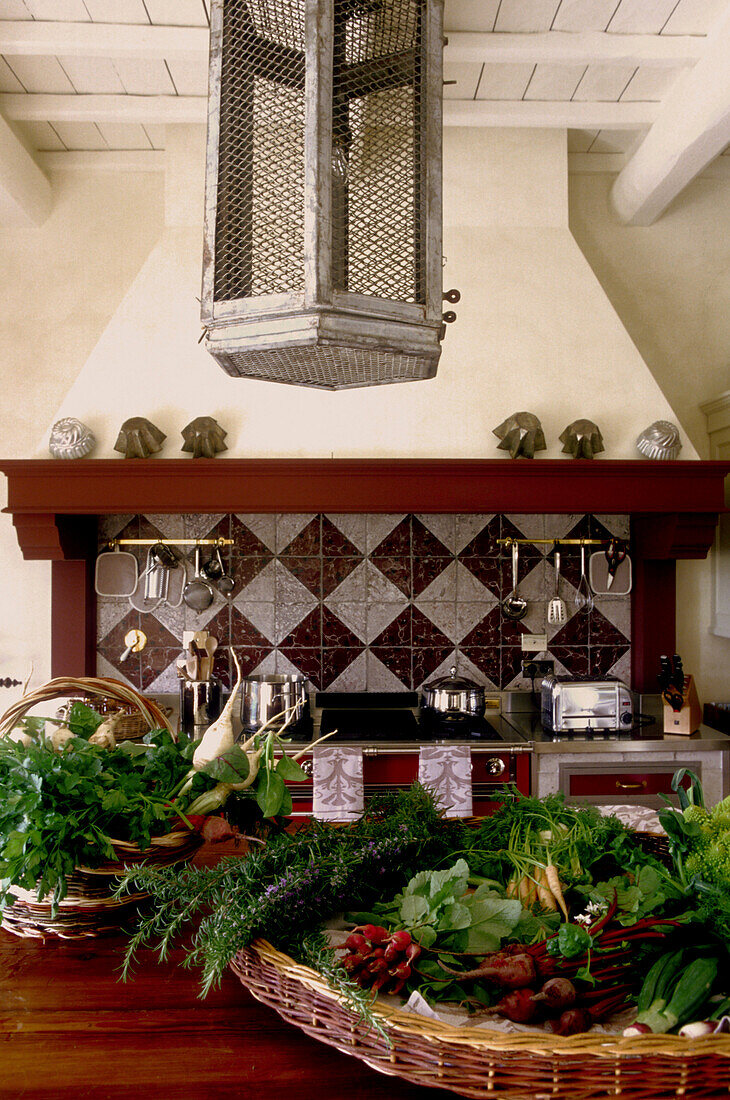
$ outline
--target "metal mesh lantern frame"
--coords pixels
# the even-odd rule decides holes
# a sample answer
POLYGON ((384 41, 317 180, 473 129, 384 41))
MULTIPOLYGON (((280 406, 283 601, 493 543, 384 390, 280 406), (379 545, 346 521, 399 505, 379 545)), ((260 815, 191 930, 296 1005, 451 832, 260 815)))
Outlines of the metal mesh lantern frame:
POLYGON ((441 164, 443 0, 212 0, 202 319, 207 348, 229 375, 334 389, 429 378, 436 374, 442 336, 441 164))

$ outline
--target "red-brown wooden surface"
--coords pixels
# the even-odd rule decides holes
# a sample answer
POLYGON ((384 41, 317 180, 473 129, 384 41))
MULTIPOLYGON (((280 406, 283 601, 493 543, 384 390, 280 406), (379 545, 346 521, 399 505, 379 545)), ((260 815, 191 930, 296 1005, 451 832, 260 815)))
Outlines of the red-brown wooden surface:
MULTIPOLYGON (((452 1093, 415 1086, 379 1073, 309 1037, 254 1000, 230 971, 225 973, 220 986, 201 1001, 199 973, 182 969, 183 949, 178 946, 164 964, 150 951, 141 952, 134 977, 124 984, 118 978, 127 939, 115 936, 74 942, 25 940, 0 930, 0 1099, 25 1100, 136 1100, 141 1097, 162 1100, 441 1100, 452 1093)), ((203 848, 195 861, 208 862, 231 852, 221 845, 220 851, 203 848)))

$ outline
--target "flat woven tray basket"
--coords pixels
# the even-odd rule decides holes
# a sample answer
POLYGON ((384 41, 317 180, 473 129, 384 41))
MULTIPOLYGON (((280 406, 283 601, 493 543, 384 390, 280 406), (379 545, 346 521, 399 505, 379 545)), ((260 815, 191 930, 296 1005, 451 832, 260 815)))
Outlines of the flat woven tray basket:
POLYGON ((632 1038, 588 1033, 564 1038, 538 1030, 516 1034, 483 1028, 455 1027, 384 1005, 375 1012, 391 1040, 390 1044, 373 1029, 368 1029, 315 971, 298 964, 262 939, 237 954, 231 967, 253 996, 310 1036, 360 1060, 377 1071, 424 1086, 439 1087, 462 1096, 489 1100, 600 1100, 615 1096, 632 1100, 668 1100, 675 1097, 715 1100, 730 1093, 730 1036, 712 1036, 696 1040, 661 1035, 632 1038))
MULTIPOLYGON (((165 865, 189 861, 202 842, 199 834, 182 829, 152 839, 149 848, 143 850, 128 841, 110 838, 118 859, 105 861, 95 868, 79 867, 67 878, 67 893, 53 914, 50 897, 39 900, 36 892, 13 886, 12 893, 17 900, 3 910, 1 926, 20 937, 77 939, 115 933, 132 916, 146 895, 141 891, 118 900, 114 895, 117 878, 127 866, 139 863, 165 865)), ((154 702, 141 696, 130 686, 110 678, 57 678, 25 695, 8 709, 0 719, 0 737, 8 734, 35 704, 72 696, 81 696, 86 702, 96 698, 111 699, 136 708, 147 729, 166 728, 175 735, 166 716, 154 702)))

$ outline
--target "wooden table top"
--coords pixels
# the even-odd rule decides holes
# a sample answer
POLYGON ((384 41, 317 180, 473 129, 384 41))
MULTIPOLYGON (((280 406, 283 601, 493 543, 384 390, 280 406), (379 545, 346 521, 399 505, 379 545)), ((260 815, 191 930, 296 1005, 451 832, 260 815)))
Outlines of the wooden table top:
POLYGON ((418 1086, 381 1074, 309 1037, 252 998, 231 971, 225 973, 220 986, 201 1001, 199 973, 182 969, 183 948, 177 948, 163 964, 152 951, 141 952, 134 977, 123 984, 118 976, 127 939, 119 936, 70 941, 24 939, 0 930, 0 1098, 47 1100, 158 1097, 162 1100, 217 1100, 230 1097, 278 1100, 443 1100, 454 1093, 418 1086))

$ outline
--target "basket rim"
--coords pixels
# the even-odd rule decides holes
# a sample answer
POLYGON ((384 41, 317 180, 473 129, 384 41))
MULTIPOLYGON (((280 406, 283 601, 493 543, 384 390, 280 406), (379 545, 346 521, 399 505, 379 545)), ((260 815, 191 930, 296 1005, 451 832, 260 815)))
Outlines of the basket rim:
MULTIPOLYGON (((530 1032, 508 1033, 485 1027, 460 1027, 428 1018, 382 1003, 373 1008, 373 1014, 385 1028, 401 1035, 424 1038, 436 1044, 443 1043, 469 1047, 473 1050, 525 1052, 541 1056, 565 1056, 586 1055, 604 1059, 629 1056, 660 1055, 681 1058, 700 1055, 717 1055, 730 1058, 730 1035, 712 1035, 691 1039, 677 1035, 646 1035, 631 1037, 619 1035, 600 1035, 590 1032, 569 1036, 561 1036, 536 1029, 530 1032)), ((351 1017, 354 1027, 360 1022, 347 1005, 346 999, 331 988, 317 971, 297 962, 260 937, 237 954, 233 962, 250 951, 263 963, 270 965, 280 973, 309 990, 338 1004, 341 1010, 351 1017)), ((237 968, 236 973, 245 986, 246 979, 237 968)))

